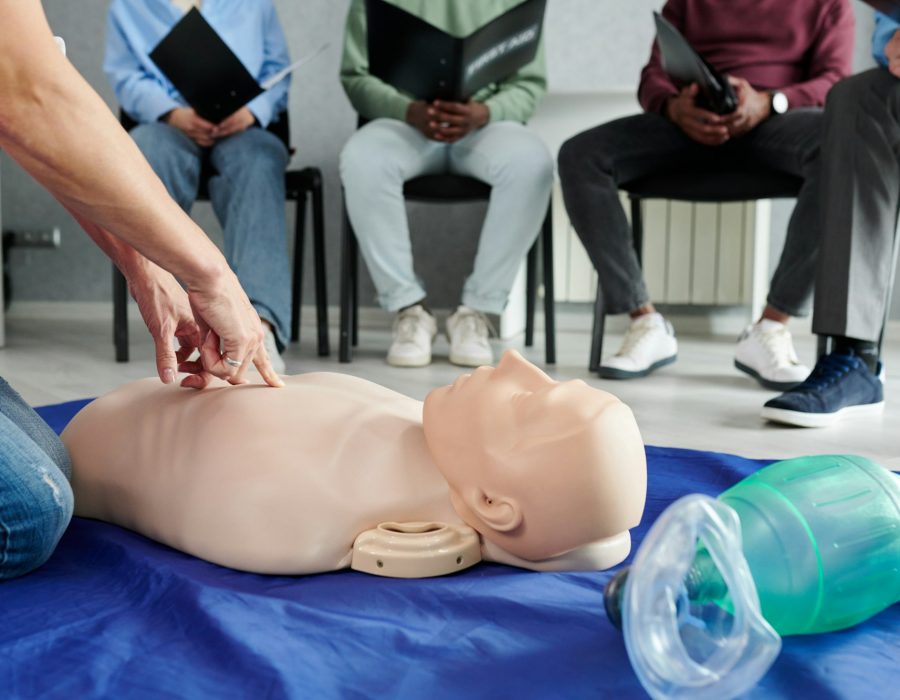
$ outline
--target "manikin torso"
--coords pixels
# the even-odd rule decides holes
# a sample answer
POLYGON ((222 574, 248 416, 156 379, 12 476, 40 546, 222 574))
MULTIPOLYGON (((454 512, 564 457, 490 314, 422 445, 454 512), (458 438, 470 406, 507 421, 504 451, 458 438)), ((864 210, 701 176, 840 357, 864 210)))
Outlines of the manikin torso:
MULTIPOLYGON (((335 373, 312 373, 288 378, 281 390, 258 385, 229 386, 221 382, 201 391, 163 385, 153 378, 128 384, 92 402, 75 417, 61 436, 71 455, 77 514, 118 524, 195 555, 229 567, 262 573, 299 574, 328 571, 349 566, 356 537, 385 523, 441 523, 466 530, 479 532, 482 558, 537 570, 598 570, 620 563, 630 551, 630 530, 641 520, 646 492, 646 462, 643 443, 632 413, 617 397, 576 380, 559 383, 510 349, 495 367, 481 367, 430 393, 423 403, 365 380, 335 373)), ((444 550, 438 544, 426 557, 444 550)))
POLYGON ((286 387, 278 390, 256 385, 232 387, 223 384, 200 392, 162 385, 155 378, 131 383, 93 402, 76 416, 62 436, 73 457, 77 515, 113 522, 190 553, 225 566, 262 573, 301 574, 348 567, 355 537, 385 521, 439 521, 457 525, 463 522, 450 503, 448 485, 429 455, 422 427, 422 403, 370 382, 335 373, 312 373, 286 378, 286 387))

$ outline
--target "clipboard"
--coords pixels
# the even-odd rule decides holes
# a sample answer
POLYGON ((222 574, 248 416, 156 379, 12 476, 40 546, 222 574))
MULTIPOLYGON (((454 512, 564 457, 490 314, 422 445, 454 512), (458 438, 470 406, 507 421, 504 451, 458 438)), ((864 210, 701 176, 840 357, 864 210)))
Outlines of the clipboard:
POLYGON ((525 0, 464 38, 455 37, 412 14, 384 0, 366 0, 369 72, 389 84, 420 99, 464 102, 485 86, 503 80, 534 59, 540 44, 546 0, 525 0))
POLYGON ((178 90, 190 106, 204 119, 217 124, 256 97, 272 87, 298 67, 317 57, 328 47, 327 43, 274 75, 261 84, 254 78, 240 60, 210 25, 195 6, 182 17, 150 53, 150 57, 178 90))
POLYGON ((653 12, 657 30, 657 42, 659 46, 663 69, 679 85, 699 84, 698 105, 717 114, 728 114, 735 111, 738 103, 737 97, 733 88, 726 78, 697 53, 680 32, 658 12, 653 12))

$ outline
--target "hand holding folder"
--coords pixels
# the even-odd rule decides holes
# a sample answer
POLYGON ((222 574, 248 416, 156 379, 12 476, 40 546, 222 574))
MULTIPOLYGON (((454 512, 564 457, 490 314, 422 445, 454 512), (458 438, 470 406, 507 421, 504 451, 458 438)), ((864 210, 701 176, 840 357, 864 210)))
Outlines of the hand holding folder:
POLYGON ((658 13, 654 12, 654 17, 657 29, 657 37, 663 68, 679 86, 698 85, 697 105, 719 115, 729 114, 736 109, 738 101, 733 88, 727 79, 694 50, 678 29, 658 13))
POLYGON ((329 44, 324 44, 315 51, 275 74, 261 84, 252 76, 240 60, 210 25, 196 8, 192 8, 157 45, 150 54, 151 58, 168 78, 198 115, 212 124, 218 124, 256 97, 275 85, 295 69, 320 55, 329 44))

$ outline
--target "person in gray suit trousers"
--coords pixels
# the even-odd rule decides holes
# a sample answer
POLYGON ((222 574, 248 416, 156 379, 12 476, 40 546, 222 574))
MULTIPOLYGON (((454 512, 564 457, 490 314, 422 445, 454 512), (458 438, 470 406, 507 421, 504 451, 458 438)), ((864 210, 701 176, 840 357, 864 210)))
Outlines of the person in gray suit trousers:
POLYGON ((838 82, 827 97, 822 155, 822 186, 818 193, 809 193, 819 199, 821 240, 818 259, 813 324, 814 333, 831 338, 833 351, 821 357, 805 382, 765 404, 762 415, 769 420, 804 427, 822 427, 848 416, 863 418, 882 413, 884 405, 883 369, 879 356, 897 257, 897 222, 900 194, 900 22, 879 13, 873 40, 873 54, 880 67, 838 82))

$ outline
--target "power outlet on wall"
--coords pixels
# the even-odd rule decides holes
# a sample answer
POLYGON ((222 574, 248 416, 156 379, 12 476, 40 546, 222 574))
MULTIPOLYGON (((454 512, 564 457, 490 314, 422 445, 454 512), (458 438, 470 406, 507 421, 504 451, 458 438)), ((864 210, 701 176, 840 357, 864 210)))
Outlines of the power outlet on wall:
POLYGON ((48 230, 34 230, 12 231, 4 232, 3 237, 6 248, 18 247, 39 248, 59 248, 61 243, 61 232, 58 226, 48 230))

